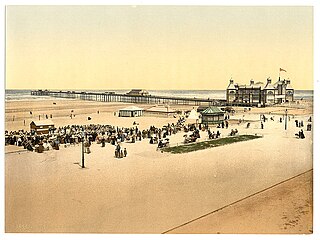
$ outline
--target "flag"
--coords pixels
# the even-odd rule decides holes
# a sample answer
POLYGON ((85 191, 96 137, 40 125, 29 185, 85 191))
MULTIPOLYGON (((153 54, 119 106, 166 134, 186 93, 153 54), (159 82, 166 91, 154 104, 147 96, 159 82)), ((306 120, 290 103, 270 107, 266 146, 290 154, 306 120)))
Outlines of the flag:
POLYGON ((284 69, 280 68, 280 71, 283 71, 288 72, 284 69))

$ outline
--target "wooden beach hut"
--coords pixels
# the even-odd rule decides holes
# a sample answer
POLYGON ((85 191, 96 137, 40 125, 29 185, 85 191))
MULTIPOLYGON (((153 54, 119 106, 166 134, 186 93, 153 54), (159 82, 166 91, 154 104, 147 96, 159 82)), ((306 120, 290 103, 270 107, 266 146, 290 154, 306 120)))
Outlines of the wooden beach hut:
POLYGON ((216 124, 220 123, 224 121, 224 111, 215 106, 210 106, 201 113, 201 117, 203 125, 204 124, 216 124))
POLYGON ((42 121, 32 121, 30 124, 30 130, 34 130, 37 134, 48 134, 50 128, 54 128, 54 123, 50 120, 44 120, 42 121))
POLYGON ((129 106, 131 107, 124 108, 119 110, 119 117, 137 117, 142 116, 143 112, 143 108, 141 108, 134 106, 129 106))

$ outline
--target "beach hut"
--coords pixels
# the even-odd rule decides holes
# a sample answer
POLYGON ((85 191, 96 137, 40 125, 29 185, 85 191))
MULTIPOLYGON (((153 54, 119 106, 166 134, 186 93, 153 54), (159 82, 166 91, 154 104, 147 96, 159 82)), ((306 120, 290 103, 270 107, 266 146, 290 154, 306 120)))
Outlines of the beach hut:
POLYGON ((210 106, 212 107, 209 107, 201 113, 202 119, 202 123, 205 124, 215 124, 220 123, 224 121, 224 111, 215 106, 210 106))
POLYGON ((50 128, 54 128, 54 123, 50 120, 44 120, 42 121, 32 121, 30 124, 30 130, 34 130, 37 134, 48 134, 50 128))
POLYGON ((143 112, 143 108, 141 108, 134 106, 129 106, 131 107, 127 107, 123 109, 120 109, 119 112, 119 117, 137 117, 142 116, 143 112))

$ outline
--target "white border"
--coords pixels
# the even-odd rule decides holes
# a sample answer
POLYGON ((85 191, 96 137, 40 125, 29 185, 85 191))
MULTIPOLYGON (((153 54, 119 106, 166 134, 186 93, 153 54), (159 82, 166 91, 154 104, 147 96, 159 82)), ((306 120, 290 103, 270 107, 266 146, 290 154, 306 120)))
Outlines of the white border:
MULTIPOLYGON (((320 210, 318 205, 320 201, 319 192, 319 186, 320 180, 319 173, 319 135, 320 131, 319 110, 320 83, 319 72, 319 46, 320 40, 319 36, 320 8, 319 1, 313 0, 281 0, 259 1, 247 0, 243 1, 229 0, 217 0, 213 1, 203 0, 193 1, 163 0, 139 0, 110 0, 106 1, 96 0, 28 0, 4 0, 1 1, 0 22, 0 27, 1 33, 5 33, 5 6, 8 5, 195 5, 246 6, 250 5, 255 6, 313 6, 314 8, 314 100, 314 182, 314 228, 313 226, 314 233, 309 235, 194 235, 151 235, 147 234, 143 235, 139 234, 134 235, 120 234, 122 235, 111 234, 101 234, 97 235, 91 234, 87 234, 83 235, 79 234, 4 234, 4 161, 1 162, 0 171, 0 197, 1 201, 0 208, 0 239, 53 239, 60 238, 67 239, 71 238, 84 239, 103 239, 107 238, 116 239, 129 237, 135 239, 147 239, 152 238, 159 239, 164 238, 203 239, 256 239, 257 237, 260 239, 299 239, 303 238, 310 239, 320 239, 319 227, 320 217, 320 210)), ((2 48, 0 48, 1 61, 0 72, 2 81, 2 86, 4 86, 5 73, 4 69, 5 59, 5 34, 2 34, 0 40, 2 48)), ((2 122, 0 129, 0 140, 3 151, 4 145, 4 90, 2 87, 0 93, 3 100, 3 107, 1 112, 2 122)), ((0 159, 3 160, 4 154, 3 152, 0 159)))

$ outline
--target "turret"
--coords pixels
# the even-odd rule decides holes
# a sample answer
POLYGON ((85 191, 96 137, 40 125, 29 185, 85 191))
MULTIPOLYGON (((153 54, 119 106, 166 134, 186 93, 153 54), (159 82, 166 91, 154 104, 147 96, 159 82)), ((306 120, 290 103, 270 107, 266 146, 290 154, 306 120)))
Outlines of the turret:
POLYGON ((235 83, 234 85, 234 80, 232 79, 230 79, 230 82, 227 88, 227 89, 231 89, 235 90, 236 88, 235 83))

